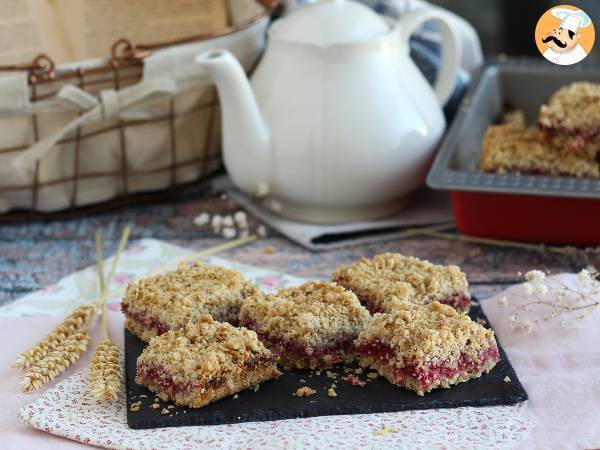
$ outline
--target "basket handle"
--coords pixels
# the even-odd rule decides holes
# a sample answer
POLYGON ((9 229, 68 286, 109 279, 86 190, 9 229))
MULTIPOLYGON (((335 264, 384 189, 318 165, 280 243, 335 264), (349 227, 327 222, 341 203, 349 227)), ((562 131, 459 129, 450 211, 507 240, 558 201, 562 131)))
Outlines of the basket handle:
POLYGON ((39 160, 66 135, 79 127, 91 122, 107 119, 115 117, 120 113, 154 95, 174 94, 176 90, 176 81, 169 79, 157 79, 143 81, 130 87, 125 88, 118 91, 113 89, 101 91, 99 99, 73 85, 67 85, 60 89, 58 96, 63 100, 67 100, 85 110, 88 106, 86 111, 56 132, 40 140, 14 158, 12 162, 14 168, 22 177, 29 178, 33 175, 35 162, 39 160))

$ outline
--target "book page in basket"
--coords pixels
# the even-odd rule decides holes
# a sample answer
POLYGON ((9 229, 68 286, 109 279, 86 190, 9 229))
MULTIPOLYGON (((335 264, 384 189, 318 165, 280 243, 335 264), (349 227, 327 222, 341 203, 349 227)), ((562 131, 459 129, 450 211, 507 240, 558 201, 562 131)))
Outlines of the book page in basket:
POLYGON ((31 62, 39 53, 45 53, 49 55, 56 61, 65 61, 69 59, 65 45, 64 37, 57 24, 52 1, 44 0, 0 0, 0 65, 22 64, 31 62))
POLYGON ((210 32, 227 26, 228 22, 226 0, 101 0, 54 0, 57 8, 58 18, 67 35, 68 52, 74 60, 78 60, 109 56, 112 44, 119 38, 127 38, 133 43, 161 43, 210 32))
POLYGON ((22 64, 31 62, 35 56, 45 52, 56 64, 101 57, 108 58, 112 44, 121 37, 129 38, 133 43, 160 43, 201 34, 219 29, 229 25, 227 0, 10 0, 0 0, 0 65, 22 64))

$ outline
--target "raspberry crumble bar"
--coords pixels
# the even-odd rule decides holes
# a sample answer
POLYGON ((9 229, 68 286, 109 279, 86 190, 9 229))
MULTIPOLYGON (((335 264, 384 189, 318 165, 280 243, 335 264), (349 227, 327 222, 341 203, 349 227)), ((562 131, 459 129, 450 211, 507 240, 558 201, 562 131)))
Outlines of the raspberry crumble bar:
POLYGON ((539 175, 583 177, 598 178, 599 174, 599 166, 595 159, 588 156, 584 153, 574 153, 560 148, 552 139, 547 139, 538 129, 517 127, 512 125, 500 125, 489 127, 485 134, 482 146, 483 147, 479 165, 481 170, 487 172, 539 175))
POLYGON ((448 266, 436 265, 426 260, 399 254, 386 253, 376 256, 372 259, 362 258, 353 264, 339 267, 333 275, 333 281, 356 293, 360 301, 371 313, 388 312, 391 305, 397 302, 409 302, 419 304, 425 304, 435 301, 450 305, 461 312, 467 312, 470 308, 471 301, 466 276, 458 266, 452 265, 448 266))
POLYGON ((210 315, 201 315, 196 323, 190 322, 178 330, 171 330, 160 336, 153 338, 137 360, 135 382, 144 386, 157 395, 164 401, 172 401, 177 404, 194 408, 198 408, 278 376, 276 364, 276 356, 266 348, 258 339, 255 332, 242 328, 236 328, 227 323, 214 321, 210 315))
POLYGON ((576 82, 557 91, 546 104, 541 106, 539 114, 539 126, 542 131, 551 136, 564 138, 563 143, 569 149, 578 153, 583 152, 589 155, 596 155, 600 149, 600 84, 585 82, 576 82))
POLYGON ((196 263, 192 265, 181 265, 174 271, 164 274, 144 278, 132 283, 128 286, 121 305, 126 318, 125 326, 142 340, 146 341, 171 329, 178 329, 189 321, 195 321, 203 314, 209 314, 216 320, 237 324, 240 306, 245 298, 259 291, 238 272, 218 266, 202 263, 196 263))
POLYGON ((240 313, 240 321, 241 325, 254 330, 265 345, 279 355, 281 364, 285 367, 306 368, 329 368, 338 363, 352 360, 355 356, 354 341, 370 317, 369 313, 360 303, 355 294, 333 283, 313 281, 309 281, 298 287, 282 289, 271 295, 256 294, 243 303, 240 313))
POLYGON ((424 306, 398 302, 393 309, 393 313, 377 313, 356 340, 356 345, 361 365, 375 370, 393 384, 415 391, 419 396, 438 387, 448 388, 452 385, 479 377, 484 372, 489 372, 499 360, 499 352, 494 336, 494 332, 471 320, 467 315, 461 314, 449 306, 434 302, 424 306))

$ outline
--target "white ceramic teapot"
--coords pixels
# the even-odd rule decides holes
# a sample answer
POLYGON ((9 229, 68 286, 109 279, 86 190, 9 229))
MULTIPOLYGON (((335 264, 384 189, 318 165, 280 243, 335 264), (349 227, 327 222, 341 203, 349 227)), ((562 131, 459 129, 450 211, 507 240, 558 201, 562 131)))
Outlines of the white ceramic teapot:
POLYGON ((308 222, 334 223, 379 217, 390 213, 403 204, 401 198, 423 183, 430 162, 445 127, 441 106, 446 102, 454 85, 460 54, 458 41, 441 11, 423 10, 404 15, 398 23, 385 19, 361 4, 347 0, 323 0, 297 10, 272 25, 268 32, 269 39, 265 53, 249 83, 236 59, 225 50, 205 52, 196 57, 196 61, 216 82, 222 107, 224 162, 230 177, 241 190, 253 195, 261 187, 268 186, 270 201, 282 215, 308 222), (408 40, 413 31, 428 20, 435 20, 442 34, 442 64, 434 89, 429 85, 410 58, 408 40))

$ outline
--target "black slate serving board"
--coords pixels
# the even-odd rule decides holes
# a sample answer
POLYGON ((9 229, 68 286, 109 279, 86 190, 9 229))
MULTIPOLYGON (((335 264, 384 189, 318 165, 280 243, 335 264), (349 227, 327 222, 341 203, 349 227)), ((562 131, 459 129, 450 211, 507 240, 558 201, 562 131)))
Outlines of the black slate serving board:
MULTIPOLYGON (((301 370, 286 372, 277 379, 263 383, 257 392, 252 389, 239 392, 237 400, 231 396, 198 409, 177 406, 169 410, 169 414, 160 414, 171 403, 160 401, 160 408, 152 409, 155 395, 134 381, 136 361, 145 344, 126 329, 125 336, 127 411, 127 421, 130 428, 139 429, 180 426, 211 425, 246 422, 278 420, 305 417, 347 414, 360 414, 422 409, 449 408, 468 406, 486 406, 512 404, 527 400, 527 395, 508 359, 504 350, 500 347, 501 360, 489 374, 483 374, 481 378, 457 385, 449 389, 439 389, 420 397, 413 392, 394 386, 381 377, 368 382, 365 387, 354 386, 339 378, 335 380, 337 397, 331 398, 326 393, 334 380, 327 377, 324 370, 318 376, 315 371, 301 370), (318 392, 309 397, 297 397, 292 395, 298 388, 307 385, 318 392), (130 404, 141 401, 139 411, 130 411, 130 404), (502 381, 507 375, 511 382, 502 381)), ((488 320, 478 304, 471 308, 470 317, 488 320)), ((341 366, 334 369, 340 377, 347 375, 341 366)), ((359 378, 366 380, 366 371, 359 378)))

